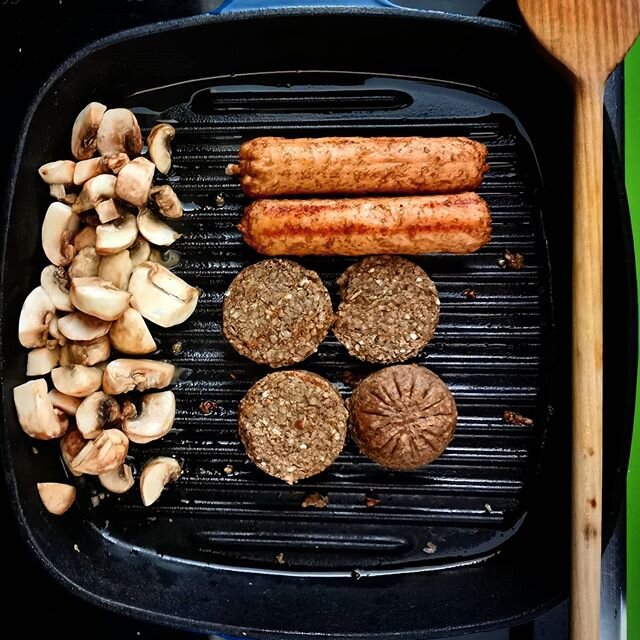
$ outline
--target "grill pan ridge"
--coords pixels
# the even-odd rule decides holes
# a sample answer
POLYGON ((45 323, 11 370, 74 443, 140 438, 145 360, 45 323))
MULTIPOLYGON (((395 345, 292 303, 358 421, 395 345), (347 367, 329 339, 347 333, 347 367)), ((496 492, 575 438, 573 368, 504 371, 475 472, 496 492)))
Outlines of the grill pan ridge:
MULTIPOLYGON (((515 26, 496 21, 410 11, 282 11, 167 22, 119 34, 86 49, 63 67, 39 96, 27 119, 10 188, 3 277, 3 376, 5 408, 4 461, 12 498, 22 531, 48 569, 76 594, 119 612, 189 628, 270 638, 315 636, 424 638, 525 620, 560 597, 566 586, 568 487, 568 441, 569 247, 570 95, 567 86, 539 60, 515 26), (435 339, 418 359, 443 377, 458 400, 461 418, 458 435, 441 461, 415 474, 390 473, 366 461, 350 442, 340 460, 324 474, 291 488, 263 475, 246 461, 235 432, 235 404, 252 382, 269 371, 240 358, 221 338, 220 296, 241 267, 261 258, 243 246, 236 227, 244 200, 236 183, 222 173, 244 139, 262 135, 467 135, 489 145, 492 169, 480 191, 494 211, 494 237, 488 246, 472 256, 427 256, 416 259, 434 279, 442 297, 442 321, 435 339), (65 123, 90 99, 135 109, 146 132, 158 116, 175 121, 175 174, 168 180, 187 204, 176 272, 203 289, 202 304, 187 325, 153 332, 161 343, 160 355, 193 372, 177 386, 177 428, 166 440, 133 450, 136 465, 162 451, 185 462, 185 476, 151 510, 142 510, 135 494, 107 498, 95 509, 89 504, 96 485, 80 480, 79 506, 58 520, 43 512, 34 482, 64 477, 56 443, 33 443, 21 433, 11 409, 11 388, 24 380, 25 354, 15 346, 18 308, 44 265, 37 235, 47 196, 35 173, 42 162, 68 155, 65 123), (506 248, 526 256, 523 270, 501 269, 497 264, 506 248), (302 498, 315 490, 331 497, 327 510, 301 509, 302 498), (534 428, 503 423, 505 408, 536 418, 534 428), (258 60, 237 44, 247 37, 263 56, 258 60), (295 69, 341 69, 341 73, 281 71, 295 69), (330 32, 334 44, 317 46, 317 37, 330 32), (217 403, 207 415, 199 408, 203 399, 217 403), (366 495, 382 499, 374 509, 363 504, 366 495), (213 60, 213 46, 234 56, 213 60), (518 114, 533 144, 513 116, 500 102, 518 114), (476 300, 466 299, 465 289, 475 289, 476 300), (554 99, 537 101, 541 90, 554 99)), ((606 308, 609 363, 628 355, 635 318, 626 212, 610 151, 605 166, 605 271, 626 294, 609 299, 606 308)), ((608 367, 605 408, 609 420, 605 445, 605 513, 609 513, 626 454, 632 402, 618 390, 633 387, 631 358, 628 367, 608 367)), ((357 375, 373 368, 350 360, 331 337, 302 365, 335 381, 345 397, 350 393, 341 362, 357 375)), ((301 259, 320 273, 336 302, 335 278, 352 260, 301 259)))

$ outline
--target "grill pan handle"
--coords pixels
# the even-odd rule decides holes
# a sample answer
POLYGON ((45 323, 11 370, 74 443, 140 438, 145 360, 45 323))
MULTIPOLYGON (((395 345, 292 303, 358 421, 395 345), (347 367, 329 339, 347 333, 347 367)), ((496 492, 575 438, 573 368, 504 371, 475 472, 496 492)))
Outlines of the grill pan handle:
MULTIPOLYGON (((398 9, 417 10, 419 7, 410 7, 399 5, 389 0, 225 0, 220 6, 209 13, 214 14, 227 14, 236 12, 272 9, 309 8, 355 8, 377 9, 382 7, 398 9)), ((424 3, 428 6, 419 8, 423 10, 438 11, 473 16, 477 16, 493 0, 433 0, 424 3)))

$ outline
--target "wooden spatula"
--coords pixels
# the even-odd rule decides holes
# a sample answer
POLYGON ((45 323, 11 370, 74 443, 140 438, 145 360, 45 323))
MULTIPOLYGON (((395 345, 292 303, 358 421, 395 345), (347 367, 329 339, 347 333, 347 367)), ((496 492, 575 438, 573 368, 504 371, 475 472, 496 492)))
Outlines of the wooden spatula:
POLYGON ((527 24, 537 39, 570 73, 575 91, 573 202, 573 326, 572 358, 573 378, 572 404, 573 420, 572 556, 571 571, 571 636, 573 640, 596 640, 599 636, 600 617, 602 416, 602 324, 603 320, 602 203, 603 98, 606 79, 627 52, 640 31, 640 0, 517 0, 527 24))

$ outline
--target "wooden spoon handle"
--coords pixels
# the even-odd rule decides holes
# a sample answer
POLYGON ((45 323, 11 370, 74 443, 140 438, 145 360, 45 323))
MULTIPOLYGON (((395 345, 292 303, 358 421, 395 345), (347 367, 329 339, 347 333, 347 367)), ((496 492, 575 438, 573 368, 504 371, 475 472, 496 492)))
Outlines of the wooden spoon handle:
POLYGON ((602 200, 603 114, 603 83, 595 79, 590 82, 579 82, 576 87, 574 139, 573 328, 572 356, 573 376, 572 409, 573 413, 573 488, 572 495, 571 640, 598 640, 600 627, 601 516, 602 480, 602 385, 603 297, 602 200))

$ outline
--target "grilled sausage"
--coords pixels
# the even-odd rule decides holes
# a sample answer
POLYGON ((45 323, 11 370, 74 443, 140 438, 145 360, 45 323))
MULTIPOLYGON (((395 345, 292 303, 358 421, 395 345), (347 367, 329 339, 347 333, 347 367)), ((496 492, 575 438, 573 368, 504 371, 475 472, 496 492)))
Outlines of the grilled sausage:
POLYGON ((490 241, 491 223, 489 209, 485 201, 474 192, 448 195, 341 199, 277 200, 258 200, 247 206, 239 228, 247 244, 264 255, 348 255, 352 256, 376 254, 471 253, 490 241))
POLYGON ((243 143, 240 149, 240 164, 227 166, 227 175, 240 175, 243 191, 250 197, 257 198, 285 195, 320 194, 398 194, 449 193, 475 190, 479 186, 488 167, 486 163, 487 149, 483 144, 461 137, 424 138, 418 137, 343 137, 287 139, 276 137, 262 137, 243 143))

